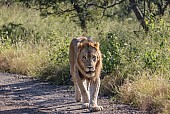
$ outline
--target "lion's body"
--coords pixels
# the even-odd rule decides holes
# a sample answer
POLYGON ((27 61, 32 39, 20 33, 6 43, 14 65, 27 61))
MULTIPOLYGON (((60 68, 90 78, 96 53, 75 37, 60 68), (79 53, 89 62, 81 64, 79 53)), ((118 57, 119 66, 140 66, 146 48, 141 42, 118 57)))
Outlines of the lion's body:
POLYGON ((75 97, 76 101, 81 101, 81 97, 82 99, 82 107, 85 108, 90 108, 91 111, 99 111, 103 109, 103 107, 97 105, 97 99, 100 86, 100 74, 102 66, 102 60, 101 53, 99 49, 99 43, 96 43, 92 41, 92 40, 85 37, 81 37, 73 39, 70 45, 69 57, 70 67, 70 73, 72 77, 73 82, 75 87, 75 97))

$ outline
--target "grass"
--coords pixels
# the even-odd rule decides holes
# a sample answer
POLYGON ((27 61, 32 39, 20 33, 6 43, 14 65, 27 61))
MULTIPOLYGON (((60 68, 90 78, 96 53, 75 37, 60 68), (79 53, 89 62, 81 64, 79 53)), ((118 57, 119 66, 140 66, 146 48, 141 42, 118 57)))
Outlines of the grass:
POLYGON ((136 81, 130 83, 130 82, 125 83, 120 89, 120 99, 125 103, 127 103, 139 108, 140 109, 146 111, 147 111, 150 113, 166 113, 170 112, 170 104, 169 106, 170 98, 170 84, 168 79, 162 75, 153 74, 151 75, 147 73, 142 73, 136 81))
POLYGON ((49 60, 48 59, 48 51, 43 47, 38 46, 34 47, 30 47, 30 45, 23 45, 25 46, 17 47, 9 47, 11 48, 1 50, 0 55, 1 61, 0 59, 1 71, 5 71, 13 73, 23 74, 32 76, 36 76, 38 72, 42 70, 45 64, 47 64, 49 60))

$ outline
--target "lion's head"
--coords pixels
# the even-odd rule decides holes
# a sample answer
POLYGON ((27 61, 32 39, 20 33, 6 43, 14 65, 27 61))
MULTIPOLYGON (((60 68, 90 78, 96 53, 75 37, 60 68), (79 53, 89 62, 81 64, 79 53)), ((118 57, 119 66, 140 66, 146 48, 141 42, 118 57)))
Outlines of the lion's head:
POLYGON ((96 73, 100 72, 102 62, 101 64, 101 54, 99 48, 99 43, 97 42, 92 42, 88 41, 86 42, 82 42, 78 44, 78 48, 77 63, 78 68, 83 75, 84 76, 87 78, 90 78, 95 76, 96 74, 96 73))

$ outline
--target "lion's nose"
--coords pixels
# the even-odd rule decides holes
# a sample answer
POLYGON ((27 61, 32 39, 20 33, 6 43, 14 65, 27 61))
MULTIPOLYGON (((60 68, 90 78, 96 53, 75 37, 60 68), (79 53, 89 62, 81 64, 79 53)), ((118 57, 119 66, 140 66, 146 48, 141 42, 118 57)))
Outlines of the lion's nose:
POLYGON ((87 68, 92 69, 94 67, 90 66, 87 66, 87 68))
POLYGON ((94 70, 93 66, 89 66, 87 67, 89 71, 94 71, 95 69, 94 70))

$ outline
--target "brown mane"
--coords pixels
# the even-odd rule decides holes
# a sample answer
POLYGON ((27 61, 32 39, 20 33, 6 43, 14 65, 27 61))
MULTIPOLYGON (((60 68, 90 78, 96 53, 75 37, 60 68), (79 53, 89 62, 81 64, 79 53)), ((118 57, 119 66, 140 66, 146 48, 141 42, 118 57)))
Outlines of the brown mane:
POLYGON ((90 47, 95 48, 99 56, 98 60, 96 65, 95 76, 90 78, 86 75, 85 71, 83 71, 83 69, 80 63, 80 61, 77 61, 77 65, 78 69, 81 74, 80 74, 82 78, 83 78, 94 81, 99 75, 100 77, 100 74, 102 66, 102 58, 101 53, 99 49, 99 43, 93 42, 86 40, 82 42, 78 45, 78 51, 77 56, 78 58, 81 52, 84 48, 89 48, 90 47))

